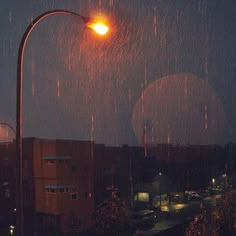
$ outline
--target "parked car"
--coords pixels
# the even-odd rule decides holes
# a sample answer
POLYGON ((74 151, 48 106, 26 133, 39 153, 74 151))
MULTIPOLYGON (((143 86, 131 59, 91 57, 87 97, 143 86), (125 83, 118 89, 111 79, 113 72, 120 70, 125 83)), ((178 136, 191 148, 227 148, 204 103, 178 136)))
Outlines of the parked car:
POLYGON ((154 211, 152 210, 140 210, 136 211, 133 211, 131 217, 131 222, 132 226, 150 226, 154 225, 154 224, 156 220, 156 215, 154 211))
POLYGON ((184 193, 182 192, 173 192, 175 193, 171 193, 170 196, 170 202, 177 203, 182 203, 186 200, 184 198, 184 193))
POLYGON ((198 201, 202 200, 202 196, 200 195, 196 192, 190 192, 188 195, 188 200, 191 201, 198 201))

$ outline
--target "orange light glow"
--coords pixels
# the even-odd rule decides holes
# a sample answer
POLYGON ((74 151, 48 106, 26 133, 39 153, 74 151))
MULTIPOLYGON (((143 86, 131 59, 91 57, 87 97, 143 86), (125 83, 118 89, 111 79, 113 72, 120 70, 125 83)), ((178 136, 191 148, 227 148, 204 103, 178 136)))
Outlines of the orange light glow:
POLYGON ((102 35, 108 34, 106 33, 109 31, 109 27, 104 23, 100 21, 96 22, 93 22, 88 24, 88 27, 93 29, 97 34, 102 35))

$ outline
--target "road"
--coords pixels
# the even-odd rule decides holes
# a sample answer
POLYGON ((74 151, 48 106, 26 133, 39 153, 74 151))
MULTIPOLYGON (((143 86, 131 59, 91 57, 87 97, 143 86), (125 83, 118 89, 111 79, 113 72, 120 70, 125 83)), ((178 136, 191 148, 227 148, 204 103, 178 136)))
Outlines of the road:
MULTIPOLYGON (((160 235, 160 233, 169 229, 176 227, 182 227, 178 230, 184 231, 186 225, 196 214, 200 212, 201 208, 201 202, 199 201, 194 201, 196 202, 192 202, 185 204, 180 203, 176 204, 172 204, 167 206, 163 206, 162 208, 162 212, 160 216, 157 220, 157 222, 152 228, 146 229, 139 227, 133 235, 134 236, 138 235, 147 236, 160 235)), ((203 199, 203 203, 207 205, 211 205, 212 204, 219 199, 220 199, 220 195, 217 195, 213 197, 208 197, 203 199)))

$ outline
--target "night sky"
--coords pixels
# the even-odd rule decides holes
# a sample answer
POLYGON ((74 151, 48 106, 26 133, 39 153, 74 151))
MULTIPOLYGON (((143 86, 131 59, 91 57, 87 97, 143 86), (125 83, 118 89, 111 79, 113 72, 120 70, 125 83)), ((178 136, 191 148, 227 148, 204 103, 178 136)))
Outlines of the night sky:
POLYGON ((236 140, 236 0, 230 0, 120 0, 1 0, 0 7, 0 120, 15 126, 16 65, 18 49, 22 35, 32 19, 46 11, 56 9, 70 10, 85 16, 105 15, 110 24, 111 30, 108 36, 102 38, 97 36, 76 19, 68 16, 53 16, 46 19, 37 26, 29 38, 25 51, 23 91, 23 136, 47 138, 93 140, 97 143, 103 143, 107 145, 118 145, 125 144, 136 145, 145 141, 154 143, 195 144, 225 144, 236 140))

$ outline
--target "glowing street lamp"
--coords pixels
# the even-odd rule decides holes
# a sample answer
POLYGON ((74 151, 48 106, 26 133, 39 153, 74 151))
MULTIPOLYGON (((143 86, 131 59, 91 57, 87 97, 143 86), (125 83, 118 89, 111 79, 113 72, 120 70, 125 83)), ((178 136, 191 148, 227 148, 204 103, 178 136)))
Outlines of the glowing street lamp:
POLYGON ((14 235, 14 231, 15 227, 16 226, 10 225, 9 229, 10 235, 14 235))
POLYGON ((97 34, 102 35, 104 35, 108 33, 109 29, 109 28, 104 22, 100 21, 96 21, 94 22, 88 23, 88 27, 94 30, 97 34))
POLYGON ((24 52, 27 40, 30 34, 38 23, 49 16, 56 15, 68 15, 76 18, 81 21, 87 26, 91 28, 101 35, 105 35, 108 31, 109 27, 105 25, 105 23, 100 22, 96 24, 91 18, 80 15, 71 11, 63 10, 54 10, 43 13, 34 19, 29 25, 25 31, 21 40, 18 51, 17 72, 16 110, 16 146, 17 168, 17 198, 16 206, 17 204, 16 225, 16 236, 24 236, 23 223, 24 225, 23 212, 23 184, 22 180, 23 176, 22 159, 22 96, 23 68, 24 52))
POLYGON ((215 184, 215 178, 212 178, 212 183, 214 187, 215 184))

